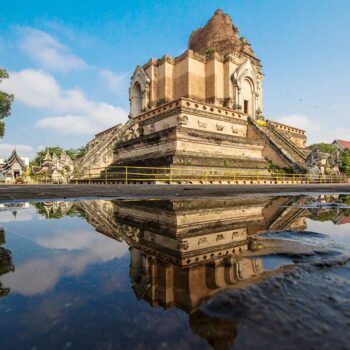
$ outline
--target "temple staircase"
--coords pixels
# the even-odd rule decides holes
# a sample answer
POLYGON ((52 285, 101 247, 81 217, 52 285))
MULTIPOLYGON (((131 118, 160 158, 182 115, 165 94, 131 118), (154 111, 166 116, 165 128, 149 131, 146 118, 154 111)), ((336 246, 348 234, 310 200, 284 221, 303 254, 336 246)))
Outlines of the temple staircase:
POLYGON ((307 209, 303 208, 293 207, 287 207, 289 208, 285 208, 285 210, 280 217, 278 217, 275 221, 270 224, 269 230, 272 231, 277 231, 275 232, 291 229, 292 226, 295 221, 301 217, 306 217, 308 212, 307 209))
POLYGON ((285 162, 289 166, 300 173, 304 173, 307 169, 306 163, 306 159, 307 155, 299 148, 287 138, 280 132, 268 121, 267 121, 265 126, 259 126, 254 120, 250 118, 249 121, 250 125, 263 140, 272 147, 285 162))
POLYGON ((80 174, 84 177, 91 175, 91 176, 96 177, 107 167, 113 162, 113 157, 115 144, 125 133, 129 129, 132 122, 130 119, 127 123, 123 124, 119 124, 96 135, 94 139, 87 144, 88 150, 86 154, 82 157, 76 160, 75 164, 75 168, 78 175, 80 174))

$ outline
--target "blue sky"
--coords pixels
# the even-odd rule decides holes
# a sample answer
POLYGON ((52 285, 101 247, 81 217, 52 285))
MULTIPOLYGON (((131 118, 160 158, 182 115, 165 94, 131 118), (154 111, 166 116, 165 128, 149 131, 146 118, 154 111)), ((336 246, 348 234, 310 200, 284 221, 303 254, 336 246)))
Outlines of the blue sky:
POLYGON ((335 138, 350 139, 349 66, 350 58, 350 0, 241 0, 219 1, 208 0, 144 1, 91 0, 59 1, 8 1, 0 0, 0 67, 5 67, 11 74, 10 80, 2 84, 1 88, 16 93, 12 116, 6 119, 6 136, 0 142, 0 156, 7 156, 15 145, 22 155, 31 156, 43 146, 79 147, 91 139, 95 133, 127 119, 128 109, 127 89, 131 74, 137 64, 144 64, 152 57, 159 58, 165 53, 174 56, 181 54, 187 47, 189 35, 195 29, 205 24, 218 7, 230 15, 243 36, 248 38, 257 56, 261 59, 265 75, 264 88, 264 115, 269 118, 307 129, 310 142, 331 141, 335 138))

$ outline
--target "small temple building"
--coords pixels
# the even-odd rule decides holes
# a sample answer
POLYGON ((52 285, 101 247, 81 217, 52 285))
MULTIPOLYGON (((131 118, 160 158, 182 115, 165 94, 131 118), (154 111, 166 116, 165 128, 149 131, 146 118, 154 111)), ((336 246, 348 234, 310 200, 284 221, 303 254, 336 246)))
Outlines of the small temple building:
POLYGON ((260 60, 246 38, 241 36, 238 28, 234 25, 230 16, 218 9, 205 26, 193 31, 189 38, 187 50, 179 56, 173 57, 166 55, 158 59, 153 58, 142 65, 137 66, 131 78, 129 90, 130 109, 129 120, 125 125, 115 127, 96 135, 85 156, 79 160, 79 170, 106 167, 111 165, 156 167, 170 169, 175 171, 190 170, 194 172, 209 171, 214 174, 219 171, 254 172, 268 173, 272 163, 275 168, 292 170, 301 173, 307 172, 306 162, 308 151, 305 146, 307 140, 305 131, 295 127, 268 120, 263 112, 263 85, 264 75, 260 60))
POLYGON ((74 162, 66 152, 62 149, 60 156, 57 156, 54 152, 51 156, 48 148, 45 156, 40 166, 33 166, 32 171, 33 175, 36 175, 43 179, 61 183, 67 182, 72 174, 74 169, 74 162))
POLYGON ((15 180, 25 175, 28 164, 28 159, 26 158, 21 158, 18 154, 16 150, 14 149, 9 158, 5 159, 0 162, 0 180, 7 182, 10 182, 15 180))

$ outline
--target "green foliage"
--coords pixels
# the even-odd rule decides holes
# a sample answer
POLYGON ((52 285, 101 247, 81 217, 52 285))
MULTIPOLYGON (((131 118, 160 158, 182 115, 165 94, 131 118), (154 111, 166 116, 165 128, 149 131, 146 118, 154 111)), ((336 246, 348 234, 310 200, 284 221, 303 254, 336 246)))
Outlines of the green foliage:
POLYGON ((81 211, 80 209, 73 206, 67 211, 62 210, 63 208, 58 206, 54 208, 50 206, 45 205, 45 203, 39 202, 40 203, 35 203, 34 205, 36 209, 37 213, 43 216, 48 219, 59 219, 65 216, 86 218, 86 216, 85 212, 81 211))
POLYGON ((328 221, 334 221, 337 219, 338 215, 336 211, 335 210, 331 210, 329 211, 325 211, 317 213, 313 219, 317 221, 325 222, 328 221))
POLYGON ((340 169, 340 170, 347 175, 350 176, 350 151, 349 149, 345 149, 347 150, 342 151, 340 155, 341 164, 340 169))
POLYGON ((337 221, 342 217, 346 217, 350 215, 350 209, 337 209, 339 210, 331 209, 326 209, 324 210, 315 210, 310 217, 310 219, 323 222, 330 221, 336 222, 337 221))
POLYGON ((5 240, 5 233, 3 229, 0 229, 0 246, 4 245, 6 241, 5 240))
POLYGON ((87 147, 85 146, 75 149, 73 148, 71 148, 67 150, 66 151, 67 154, 73 159, 79 158, 83 156, 87 153, 87 147))
MULTIPOLYGON (((4 118, 9 116, 11 113, 12 101, 13 103, 14 96, 6 93, 2 91, 0 91, 0 120, 4 119, 4 118)), ((7 79, 9 76, 6 70, 0 68, 0 84, 2 80, 3 79, 7 79)), ((0 137, 4 137, 5 126, 4 128, 4 124, 1 120, 0 125, 0 137)))
POLYGON ((342 203, 348 205, 350 205, 350 195, 341 194, 340 196, 339 194, 339 199, 341 202, 342 203))
POLYGON ((246 37, 241 37, 240 39, 243 45, 247 45, 248 43, 248 41, 246 37))
MULTIPOLYGON (((61 156, 63 149, 60 147, 57 146, 53 147, 47 147, 44 149, 37 152, 36 156, 33 161, 31 161, 30 165, 33 166, 40 166, 46 155, 48 150, 50 155, 55 154, 59 157, 61 156)), ((77 158, 81 157, 85 154, 86 154, 87 150, 86 146, 75 149, 73 148, 67 149, 69 150, 64 150, 71 159, 73 160, 77 158)))
POLYGON ((287 174, 293 174, 295 173, 293 168, 281 168, 274 164, 272 161, 265 158, 268 162, 268 170, 270 173, 277 174, 282 174, 280 175, 287 174))
MULTIPOLYGON (((5 244, 5 233, 3 229, 0 229, 0 276, 1 276, 8 273, 12 271, 14 271, 14 266, 12 262, 12 256, 11 251, 1 246, 5 244)), ((0 297, 6 296, 10 293, 10 289, 3 286, 1 282, 0 283, 0 297)))
POLYGON ((210 56, 214 54, 215 53, 215 49, 211 48, 209 48, 206 50, 206 54, 210 56))
POLYGON ((309 146, 311 150, 318 149, 320 152, 332 154, 336 152, 337 148, 337 147, 331 144, 325 143, 317 143, 319 144, 314 144, 310 146, 309 146))
POLYGON ((32 162, 29 164, 32 166, 40 166, 47 153, 48 149, 50 154, 50 155, 55 154, 59 157, 60 155, 61 157, 62 149, 63 148, 57 147, 46 147, 46 148, 37 152, 36 156, 32 162))

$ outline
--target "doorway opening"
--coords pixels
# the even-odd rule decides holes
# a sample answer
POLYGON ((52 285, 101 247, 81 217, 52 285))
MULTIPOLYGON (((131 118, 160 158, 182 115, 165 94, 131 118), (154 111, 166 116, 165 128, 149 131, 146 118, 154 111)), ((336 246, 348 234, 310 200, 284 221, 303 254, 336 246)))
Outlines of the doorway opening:
POLYGON ((248 114, 248 110, 249 104, 248 100, 244 100, 244 113, 247 114, 248 114))

